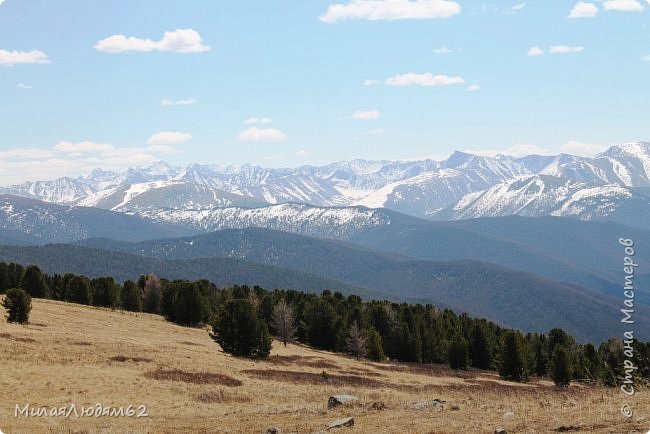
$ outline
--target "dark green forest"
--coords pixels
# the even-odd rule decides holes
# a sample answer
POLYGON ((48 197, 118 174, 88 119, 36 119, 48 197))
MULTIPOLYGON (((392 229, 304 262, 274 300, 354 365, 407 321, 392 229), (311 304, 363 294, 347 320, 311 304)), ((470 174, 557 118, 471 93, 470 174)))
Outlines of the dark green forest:
POLYGON ((480 369, 497 371, 505 380, 526 381, 532 377, 549 377, 559 386, 567 386, 574 381, 600 383, 609 386, 621 385, 625 378, 624 360, 632 358, 635 366, 634 375, 641 382, 647 382, 650 377, 650 343, 612 338, 596 347, 590 343, 580 344, 561 328, 553 328, 547 333, 527 333, 501 327, 493 322, 425 304, 411 304, 386 301, 365 301, 355 295, 344 296, 341 292, 323 291, 320 295, 293 290, 267 290, 257 286, 236 285, 220 288, 207 280, 188 281, 159 279, 153 273, 119 284, 111 277, 88 278, 74 273, 45 275, 37 266, 0 262, 0 294, 19 287, 33 298, 45 298, 114 309, 161 314, 168 320, 184 326, 212 325, 213 337, 224 350, 238 356, 263 359, 269 356, 272 334, 285 343, 294 341, 325 350, 345 353, 379 362, 386 359, 405 362, 449 364, 453 369, 480 369))

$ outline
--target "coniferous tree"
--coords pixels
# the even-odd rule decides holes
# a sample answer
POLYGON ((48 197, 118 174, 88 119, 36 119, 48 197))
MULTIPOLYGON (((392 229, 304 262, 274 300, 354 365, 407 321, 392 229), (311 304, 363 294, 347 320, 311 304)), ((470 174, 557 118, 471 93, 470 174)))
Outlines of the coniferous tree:
POLYGON ((551 358, 550 364, 551 378, 557 386, 565 387, 569 386, 571 378, 571 371, 568 350, 562 345, 556 345, 551 358))
POLYGON ((23 289, 17 288, 11 288, 6 291, 5 297, 2 302, 2 305, 7 312, 7 322, 11 322, 15 323, 24 324, 28 323, 31 309, 31 297, 23 289))
POLYGON ((321 297, 317 297, 308 302, 303 313, 303 319, 305 323, 308 343, 315 347, 331 351, 335 350, 338 339, 337 335, 339 330, 336 328, 337 316, 330 304, 321 297))
POLYGON ((383 362, 386 358, 383 349, 381 336, 377 330, 373 327, 368 330, 366 334, 367 338, 366 341, 366 354, 369 360, 377 362, 383 362))
POLYGON ((31 297, 38 298, 49 298, 49 289, 45 279, 40 269, 34 265, 30 265, 26 267, 22 281, 21 286, 31 297))
POLYGON ((142 312, 142 307, 141 292, 134 281, 128 280, 124 282, 123 287, 121 292, 122 304, 123 309, 129 311, 138 312, 142 312))
POLYGON ((521 335, 517 332, 508 329, 504 335, 500 358, 501 363, 499 368, 499 372, 502 378, 513 381, 525 381, 527 377, 526 361, 524 357, 524 350, 521 335))
POLYGON ((269 357, 272 346, 272 339, 265 321, 258 319, 257 344, 253 356, 258 359, 265 360, 269 357))
POLYGON ((97 306, 113 308, 117 307, 119 303, 119 294, 118 287, 115 283, 112 277, 100 277, 92 280, 91 284, 93 296, 93 305, 97 306))
POLYGON ((454 338, 449 347, 448 356, 448 360, 449 366, 453 369, 467 369, 468 361, 468 345, 466 340, 462 336, 458 336, 454 338))
POLYGON ((24 268, 22 265, 14 263, 9 263, 7 269, 8 284, 8 288, 17 288, 21 287, 22 280, 24 273, 24 268))
POLYGON ((474 324, 471 337, 469 350, 472 366, 481 369, 489 369, 491 362, 491 354, 486 334, 480 323, 474 324))
POLYGON ((8 267, 6 263, 2 262, 0 262, 0 294, 7 292, 5 291, 10 288, 9 284, 8 267))
POLYGON ((92 301, 92 291, 91 287, 90 282, 85 276, 74 275, 69 282, 67 290, 67 300, 72 302, 86 305, 90 305, 92 301))
POLYGON ((260 321, 251 302, 247 299, 234 299, 228 301, 220 308, 217 320, 213 326, 215 338, 225 352, 238 356, 254 358, 267 358, 270 350, 270 337, 266 324, 260 321))
POLYGON ((203 299, 198 284, 189 282, 178 289, 173 301, 174 321, 179 324, 190 326, 194 326, 201 322, 203 318, 203 299))

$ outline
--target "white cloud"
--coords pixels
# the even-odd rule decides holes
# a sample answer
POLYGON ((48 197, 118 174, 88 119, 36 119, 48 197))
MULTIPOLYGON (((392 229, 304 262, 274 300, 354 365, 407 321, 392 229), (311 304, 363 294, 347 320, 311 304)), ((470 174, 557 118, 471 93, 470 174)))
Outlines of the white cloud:
POLYGON ((296 156, 301 158, 306 157, 310 154, 309 153, 307 150, 303 149, 298 149, 295 154, 296 156))
POLYGON ((544 52, 541 48, 537 47, 533 47, 531 48, 530 48, 527 54, 529 57, 540 56, 544 54, 544 52))
POLYGON ((240 133, 238 137, 240 141, 280 141, 286 139, 287 135, 283 132, 279 130, 274 128, 261 129, 254 127, 252 127, 240 133))
POLYGON ((94 48, 99 51, 111 53, 117 53, 130 51, 143 52, 157 51, 164 52, 189 53, 197 53, 209 51, 210 47, 202 43, 203 41, 199 33, 192 29, 178 29, 172 32, 165 32, 163 38, 158 41, 133 37, 127 37, 123 35, 113 35, 97 42, 94 48))
POLYGON ((409 85, 426 86, 441 86, 457 84, 461 84, 465 82, 461 77, 453 76, 449 76, 442 74, 433 75, 432 73, 428 72, 423 74, 407 73, 391 77, 385 80, 385 84, 393 86, 405 86, 409 85))
POLYGON ((254 117, 253 117, 246 119, 243 124, 268 124, 272 123, 272 119, 266 117, 260 118, 254 117))
POLYGON ((77 154, 91 153, 111 151, 115 149, 112 145, 93 142, 91 141, 83 141, 75 143, 67 141, 60 141, 52 148, 56 151, 64 153, 77 154))
POLYGON ((650 55, 646 55, 642 57, 641 60, 644 61, 650 61, 650 55))
POLYGON ((568 19, 583 18, 590 18, 594 17, 598 14, 599 10, 596 4, 579 1, 573 8, 570 13, 566 18, 568 19))
POLYGON ((369 80, 365 80, 363 83, 364 86, 371 86, 379 84, 379 81, 377 80, 367 79, 369 80))
POLYGON ((525 8, 526 7, 526 3, 518 3, 520 4, 516 4, 511 7, 512 10, 521 10, 525 8))
POLYGON ((627 12, 640 12, 644 10, 643 6, 636 0, 608 0, 603 3, 604 10, 609 10, 627 12))
POLYGON ((31 89, 34 87, 32 86, 24 83, 20 83, 16 86, 19 88, 24 89, 31 89))
POLYGON ((49 64, 50 61, 45 53, 39 50, 25 51, 14 51, 0 50, 0 65, 13 66, 19 64, 49 64))
POLYGON ((149 145, 164 145, 164 146, 180 144, 188 141, 192 139, 192 135, 188 133, 180 132, 163 131, 154 134, 145 142, 149 145))
POLYGON ((381 135, 384 133, 384 129, 382 128, 376 128, 368 131, 368 134, 371 135, 381 135))
POLYGON ((94 168, 99 166, 109 170, 122 170, 132 166, 150 164, 160 160, 153 154, 167 154, 178 152, 172 146, 158 145, 152 145, 148 147, 121 147, 89 141, 74 142, 66 141, 60 141, 50 149, 35 149, 17 148, 4 151, 0 151, 0 184, 8 184, 25 181, 26 173, 33 180, 41 180, 52 179, 64 176, 72 176, 90 172, 94 168))
POLYGON ((346 4, 333 4, 329 6, 325 14, 319 18, 322 22, 333 23, 339 20, 348 19, 381 20, 420 19, 447 18, 457 14, 461 12, 461 5, 453 1, 445 0, 351 0, 346 4))
POLYGON ((471 84, 467 89, 468 91, 472 92, 479 91, 481 87, 476 84, 471 84))
POLYGON ((0 0, 0 5, 2 5, 3 4, 5 0, 0 0))
POLYGON ((180 106, 187 105, 192 105, 197 103, 196 99, 190 98, 189 99, 177 100, 164 99, 161 101, 161 105, 165 106, 182 105, 180 106))
POLYGON ((592 144, 584 143, 577 141, 569 141, 562 146, 561 149, 562 152, 571 154, 575 155, 588 156, 590 157, 607 149, 607 146, 600 145, 596 144, 592 144))
POLYGON ((0 151, 0 160, 16 159, 27 160, 47 158, 51 157, 55 154, 50 150, 39 149, 33 148, 17 148, 5 151, 0 151))
POLYGON ((358 120, 372 120, 380 118, 381 114, 378 110, 372 110, 370 111, 355 111, 352 117, 353 119, 358 120))
POLYGON ((585 48, 581 46, 575 46, 573 47, 564 45, 560 45, 558 46, 551 46, 549 49, 549 53, 552 54, 560 54, 573 53, 582 52, 585 48))
POLYGON ((167 154, 171 154, 179 152, 177 149, 171 146, 165 145, 152 145, 147 148, 148 151, 156 153, 167 154))

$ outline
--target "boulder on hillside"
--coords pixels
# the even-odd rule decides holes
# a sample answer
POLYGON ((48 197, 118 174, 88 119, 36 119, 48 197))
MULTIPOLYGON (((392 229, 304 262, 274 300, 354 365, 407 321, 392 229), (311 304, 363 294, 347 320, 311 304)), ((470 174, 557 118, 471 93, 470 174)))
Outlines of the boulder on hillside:
POLYGON ((329 430, 335 428, 346 427, 350 427, 354 426, 354 419, 353 417, 349 417, 347 418, 339 419, 334 421, 329 424, 327 429, 329 430))
POLYGON ((341 405, 349 404, 357 402, 358 398, 354 396, 350 395, 335 395, 328 398, 328 409, 331 409, 341 405))
POLYGON ((417 402, 411 405, 410 408, 416 410, 421 410, 429 408, 434 408, 440 410, 444 409, 444 405, 445 401, 438 399, 432 399, 434 400, 417 402))

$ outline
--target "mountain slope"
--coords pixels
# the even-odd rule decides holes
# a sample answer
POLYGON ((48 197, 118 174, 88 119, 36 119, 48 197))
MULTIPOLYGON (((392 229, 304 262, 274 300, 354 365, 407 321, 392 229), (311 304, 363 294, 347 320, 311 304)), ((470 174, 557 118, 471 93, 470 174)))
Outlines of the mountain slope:
POLYGON ((650 195, 646 189, 632 188, 610 184, 595 186, 586 182, 548 175, 536 175, 506 181, 481 192, 471 193, 465 196, 452 206, 437 213, 434 217, 438 220, 453 220, 516 215, 523 216, 563 216, 576 218, 581 220, 610 221, 646 229, 650 229, 650 195))
POLYGON ((108 237, 119 240, 129 240, 133 241, 187 235, 193 231, 174 225, 154 223, 136 216, 119 213, 93 208, 63 206, 15 196, 5 195, 0 195, 0 229, 5 235, 10 234, 20 234, 25 242, 35 243, 68 242, 91 237, 108 237))
MULTIPOLYGON (((544 279, 530 274, 476 261, 427 261, 379 253, 339 242, 323 240, 264 229, 224 230, 209 234, 176 239, 136 243, 112 243, 108 240, 86 240, 83 244, 159 258, 192 261, 207 257, 228 257, 316 274, 390 294, 390 298, 430 303, 481 316, 521 329, 542 331, 555 324, 566 328, 582 339, 599 339, 608 337, 616 328, 615 322, 608 320, 612 308, 619 300, 580 287, 544 279)), ((650 308, 644 307, 639 309, 641 321, 650 325, 650 308)))
POLYGON ((633 219, 626 214, 648 211, 647 195, 640 190, 650 188, 650 143, 634 142, 614 146, 592 158, 562 154, 555 156, 532 155, 519 158, 505 156, 489 157, 456 152, 446 160, 394 161, 350 160, 319 166, 302 166, 295 168, 266 168, 250 165, 220 167, 211 165, 191 164, 184 168, 174 167, 162 161, 145 168, 131 168, 120 174, 97 169, 82 177, 30 182, 0 189, 0 193, 11 194, 63 204, 93 206, 126 212, 172 209, 181 210, 212 209, 216 207, 252 207, 268 204, 296 203, 327 207, 358 205, 376 208, 383 207, 416 216, 458 219, 485 216, 510 215, 566 215, 585 220, 606 219, 633 224, 633 219))
POLYGON ((165 260, 120 252, 71 245, 52 244, 44 246, 0 246, 0 261, 27 264, 37 264, 44 272, 62 274, 68 272, 85 275, 90 277, 111 276, 120 281, 135 280, 142 274, 153 272, 162 277, 170 279, 207 279, 220 286, 239 284, 258 285, 270 289, 277 288, 296 289, 319 293, 326 289, 337 290, 347 294, 354 293, 368 297, 384 299, 387 295, 383 293, 318 275, 231 258, 204 258, 189 260, 165 260))

